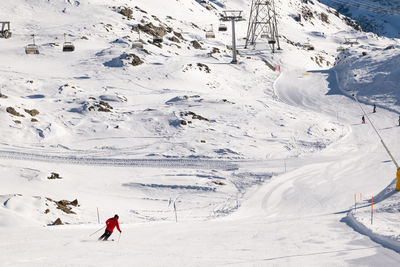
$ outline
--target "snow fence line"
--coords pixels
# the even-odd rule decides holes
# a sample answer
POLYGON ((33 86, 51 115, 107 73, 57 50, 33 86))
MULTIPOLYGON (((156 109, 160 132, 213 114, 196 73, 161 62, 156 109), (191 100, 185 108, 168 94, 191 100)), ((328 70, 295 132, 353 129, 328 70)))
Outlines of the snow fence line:
POLYGON ((375 233, 360 222, 353 216, 352 211, 350 211, 344 219, 343 219, 345 223, 359 233, 367 236, 372 240, 377 243, 382 245, 382 246, 400 253, 400 242, 393 239, 387 236, 380 235, 376 233, 375 233))

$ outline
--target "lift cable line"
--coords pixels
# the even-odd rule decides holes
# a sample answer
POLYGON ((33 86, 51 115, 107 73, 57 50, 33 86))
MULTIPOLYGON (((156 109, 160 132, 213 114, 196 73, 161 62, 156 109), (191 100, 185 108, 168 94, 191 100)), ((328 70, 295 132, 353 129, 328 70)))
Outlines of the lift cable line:
POLYGON ((365 117, 367 118, 371 125, 374 130, 378 136, 383 146, 390 157, 395 166, 396 166, 397 174, 396 173, 397 178, 396 191, 400 191, 400 169, 398 164, 393 156, 384 142, 381 136, 370 119, 361 105, 358 100, 355 94, 352 94, 352 95, 360 107, 365 117))
POLYGON ((273 54, 275 51, 275 45, 277 45, 277 49, 280 50, 279 36, 278 31, 274 0, 252 0, 246 40, 245 49, 250 45, 255 45, 256 41, 259 37, 267 39, 267 42, 271 47, 273 54))
POLYGON ((233 64, 237 64, 237 60, 236 56, 237 52, 236 47, 235 25, 236 20, 237 21, 242 21, 243 19, 241 13, 243 12, 239 10, 226 10, 225 12, 224 10, 220 20, 223 21, 231 21, 232 23, 232 44, 233 58, 231 62, 233 64))

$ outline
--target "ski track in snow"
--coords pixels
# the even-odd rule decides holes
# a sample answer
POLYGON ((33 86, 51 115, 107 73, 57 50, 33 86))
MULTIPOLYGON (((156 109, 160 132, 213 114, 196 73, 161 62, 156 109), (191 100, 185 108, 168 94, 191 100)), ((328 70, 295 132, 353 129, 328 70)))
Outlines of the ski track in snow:
POLYGON ((102 166, 123 167, 146 167, 179 168, 188 168, 211 169, 237 169, 238 165, 227 160, 216 160, 194 159, 133 159, 111 158, 82 157, 76 156, 63 156, 40 154, 1 150, 0 153, 0 158, 20 160, 37 161, 51 163, 65 163, 69 164, 102 166))

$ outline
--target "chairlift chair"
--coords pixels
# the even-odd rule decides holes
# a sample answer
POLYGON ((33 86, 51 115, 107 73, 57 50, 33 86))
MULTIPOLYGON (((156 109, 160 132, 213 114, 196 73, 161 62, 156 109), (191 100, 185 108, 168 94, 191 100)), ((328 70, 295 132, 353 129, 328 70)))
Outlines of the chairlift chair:
POLYGON ((64 32, 64 39, 63 50, 61 51, 66 52, 73 52, 75 49, 75 47, 72 42, 66 42, 66 35, 64 32))
POLYGON ((209 30, 207 31, 206 32, 206 36, 205 34, 206 38, 215 38, 215 33, 213 32, 213 28, 211 23, 211 26, 209 30))
POLYGON ((219 26, 218 31, 227 31, 227 26, 225 24, 221 23, 219 26))
POLYGON ((0 35, 0 37, 2 37, 6 39, 10 38, 12 34, 10 31, 10 22, 0 22, 1 26, 0 35))
POLYGON ((268 32, 264 29, 260 36, 261 38, 266 39, 270 39, 270 36, 268 32))
POLYGON ((132 44, 132 48, 137 48, 142 49, 144 47, 142 42, 139 41, 141 40, 136 40, 138 41, 134 41, 132 44))
POLYGON ((206 34, 206 38, 215 38, 215 33, 212 31, 207 31, 206 34))
POLYGON ((303 46, 304 49, 307 50, 314 50, 314 46, 312 44, 308 43, 304 43, 303 46))
POLYGON ((25 48, 25 53, 28 54, 39 54, 39 50, 37 45, 35 44, 34 35, 35 34, 32 34, 33 42, 32 44, 28 44, 25 48))
POLYGON ((142 40, 141 42, 140 34, 140 30, 138 33, 138 39, 133 42, 132 44, 132 48, 136 48, 143 49, 144 46, 142 40))

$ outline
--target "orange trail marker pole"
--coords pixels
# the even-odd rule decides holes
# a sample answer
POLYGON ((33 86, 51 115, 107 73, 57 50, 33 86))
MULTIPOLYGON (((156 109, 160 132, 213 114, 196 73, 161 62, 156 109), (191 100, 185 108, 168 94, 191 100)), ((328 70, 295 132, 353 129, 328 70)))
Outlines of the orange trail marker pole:
POLYGON ((356 209, 356 194, 354 194, 355 206, 355 211, 356 209))
POLYGON ((373 197, 372 195, 371 204, 371 226, 373 223, 373 197))

